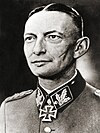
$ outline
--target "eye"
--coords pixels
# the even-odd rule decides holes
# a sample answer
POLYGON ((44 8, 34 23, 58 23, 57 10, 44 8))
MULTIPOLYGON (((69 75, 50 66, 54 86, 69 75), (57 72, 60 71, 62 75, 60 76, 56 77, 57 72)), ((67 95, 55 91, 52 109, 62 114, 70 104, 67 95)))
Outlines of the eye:
POLYGON ((56 40, 62 37, 59 36, 57 35, 50 35, 47 37, 53 40, 56 40))
POLYGON ((59 43, 62 39, 63 38, 59 35, 51 34, 46 36, 46 40, 52 43, 59 43))
POLYGON ((35 41, 36 39, 36 37, 34 36, 26 36, 24 40, 25 42, 30 43, 35 41))

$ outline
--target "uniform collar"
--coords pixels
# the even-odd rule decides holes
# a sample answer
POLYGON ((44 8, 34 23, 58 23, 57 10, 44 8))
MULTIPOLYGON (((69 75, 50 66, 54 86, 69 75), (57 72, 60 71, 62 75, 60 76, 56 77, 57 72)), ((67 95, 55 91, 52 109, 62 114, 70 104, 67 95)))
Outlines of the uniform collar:
POLYGON ((79 72, 80 71, 77 71, 77 75, 68 82, 59 87, 55 90, 49 94, 38 84, 36 92, 36 101, 39 113, 39 116, 42 121, 53 121, 51 120, 56 119, 58 113, 70 105, 81 93, 84 89, 86 82, 85 84, 85 80, 84 80, 79 72))

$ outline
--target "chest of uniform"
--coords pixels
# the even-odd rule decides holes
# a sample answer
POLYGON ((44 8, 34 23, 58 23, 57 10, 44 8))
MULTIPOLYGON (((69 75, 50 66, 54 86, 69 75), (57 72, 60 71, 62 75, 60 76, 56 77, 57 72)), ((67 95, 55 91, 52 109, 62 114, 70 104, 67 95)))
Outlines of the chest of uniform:
MULTIPOLYGON (((91 109, 88 108, 88 106, 82 107, 82 104, 80 109, 80 105, 77 106, 76 102, 74 102, 68 107, 66 109, 60 110, 57 116, 57 118, 50 122, 42 122, 38 115, 38 110, 36 106, 33 106, 35 107, 30 109, 28 108, 24 108, 24 110, 16 110, 15 112, 9 111, 11 112, 7 111, 7 112, 11 113, 6 116, 6 133, 99 133, 95 131, 95 120, 92 112, 92 115, 91 113, 91 109), (86 113, 83 113, 84 112, 86 113)), ((92 111, 93 113, 93 110, 92 111)))

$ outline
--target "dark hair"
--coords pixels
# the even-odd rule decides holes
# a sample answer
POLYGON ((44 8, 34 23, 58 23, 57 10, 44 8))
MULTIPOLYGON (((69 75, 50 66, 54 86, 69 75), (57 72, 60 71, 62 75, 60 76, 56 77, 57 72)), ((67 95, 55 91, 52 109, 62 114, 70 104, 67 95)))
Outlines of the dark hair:
POLYGON ((53 3, 46 6, 43 6, 36 8, 30 12, 28 18, 29 18, 34 14, 43 10, 44 11, 56 11, 63 12, 67 14, 73 18, 73 21, 76 26, 77 26, 79 35, 81 38, 83 35, 83 20, 80 14, 73 8, 60 3, 53 3))

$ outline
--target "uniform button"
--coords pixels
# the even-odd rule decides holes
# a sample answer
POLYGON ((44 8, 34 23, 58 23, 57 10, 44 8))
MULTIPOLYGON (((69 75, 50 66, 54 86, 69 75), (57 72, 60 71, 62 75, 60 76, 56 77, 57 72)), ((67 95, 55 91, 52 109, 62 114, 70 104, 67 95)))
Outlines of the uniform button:
POLYGON ((76 81, 72 81, 71 84, 74 84, 75 82, 76 81))
POLYGON ((100 90, 98 89, 93 93, 97 96, 100 97, 100 90))
POLYGON ((45 127, 44 130, 46 133, 50 133, 51 132, 51 128, 49 127, 45 127))

